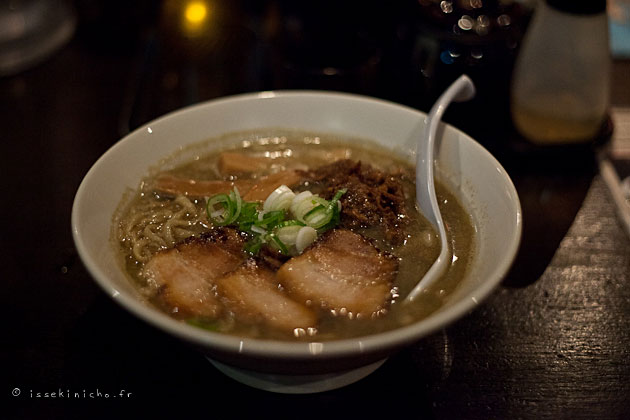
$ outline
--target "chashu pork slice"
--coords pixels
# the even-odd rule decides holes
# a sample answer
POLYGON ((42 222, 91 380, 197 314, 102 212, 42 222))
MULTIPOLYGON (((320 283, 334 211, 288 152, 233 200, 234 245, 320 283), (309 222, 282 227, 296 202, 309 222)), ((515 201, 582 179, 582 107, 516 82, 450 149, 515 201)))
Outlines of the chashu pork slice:
POLYGON ((311 309, 289 298, 279 287, 279 283, 274 271, 251 259, 234 271, 216 280, 218 294, 222 297, 227 306, 235 315, 239 319, 247 323, 261 322, 280 330, 293 334, 295 330, 300 328, 305 330, 317 325, 317 316, 311 309))
POLYGON ((222 312, 222 306, 214 290, 214 281, 240 266, 246 258, 246 254, 242 251, 244 240, 235 229, 221 228, 213 231, 208 235, 187 240, 171 249, 158 252, 145 266, 143 273, 148 282, 158 287, 157 300, 173 312, 183 317, 197 316, 207 318, 215 318, 222 312))
POLYGON ((281 267, 277 273, 278 278, 289 294, 299 301, 306 302, 326 308, 338 314, 366 315, 371 316, 386 308, 390 300, 393 282, 397 274, 398 264, 397 259, 390 254, 379 251, 371 242, 359 234, 343 229, 336 229, 326 233, 300 256, 292 258, 281 267))

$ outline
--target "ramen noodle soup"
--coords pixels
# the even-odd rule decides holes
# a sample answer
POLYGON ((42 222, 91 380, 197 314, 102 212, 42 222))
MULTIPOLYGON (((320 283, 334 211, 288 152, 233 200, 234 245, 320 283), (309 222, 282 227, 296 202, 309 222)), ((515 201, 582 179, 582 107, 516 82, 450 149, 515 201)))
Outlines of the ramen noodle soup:
POLYGON ((436 232, 415 206, 414 167, 406 159, 363 139, 346 139, 324 134, 271 130, 267 131, 235 133, 191 147, 164 160, 141 182, 137 191, 130 191, 123 199, 113 220, 112 241, 130 278, 150 303, 180 321, 216 332, 254 338, 284 340, 331 340, 374 334, 416 322, 440 308, 465 275, 474 253, 475 231, 473 220, 458 198, 441 182, 435 184, 453 255, 450 269, 438 282, 411 302, 403 301, 439 255, 440 242, 436 232))

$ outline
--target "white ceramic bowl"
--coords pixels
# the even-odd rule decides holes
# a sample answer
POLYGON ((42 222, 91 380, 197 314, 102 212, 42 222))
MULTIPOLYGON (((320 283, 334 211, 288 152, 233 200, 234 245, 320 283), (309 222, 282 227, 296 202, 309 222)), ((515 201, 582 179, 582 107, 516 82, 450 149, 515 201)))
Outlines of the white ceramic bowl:
POLYGON ((249 385, 280 392, 315 392, 338 387, 355 381, 376 369, 389 354, 451 323, 475 308, 499 283, 508 270, 517 252, 521 234, 521 211, 518 196, 510 179, 502 167, 487 151, 468 135, 448 125, 443 125, 441 144, 437 150, 439 172, 471 212, 478 228, 477 248, 471 269, 462 283, 453 293, 445 306, 425 319, 396 330, 364 337, 327 342, 295 343, 242 338, 210 332, 176 321, 143 301, 121 269, 110 241, 112 216, 126 189, 137 189, 140 180, 158 161, 184 146, 230 132, 277 127, 371 139, 399 153, 407 153, 412 160, 416 141, 422 137, 426 114, 389 102, 361 96, 328 92, 280 91, 241 95, 210 101, 169 114, 141 127, 118 142, 99 159, 87 173, 76 194, 72 215, 72 226, 75 243, 83 262, 98 284, 117 302, 137 316, 153 325, 198 347, 223 372, 249 385))

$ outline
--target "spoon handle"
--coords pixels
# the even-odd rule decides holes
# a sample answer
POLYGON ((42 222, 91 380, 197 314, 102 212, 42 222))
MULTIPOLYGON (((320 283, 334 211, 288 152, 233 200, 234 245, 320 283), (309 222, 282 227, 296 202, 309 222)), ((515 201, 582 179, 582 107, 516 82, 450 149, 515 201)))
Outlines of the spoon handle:
POLYGON ((437 132, 441 119, 449 104, 453 101, 465 101, 471 99, 475 93, 475 88, 473 83, 467 75, 462 75, 443 92, 431 109, 425 123, 425 129, 423 139, 417 143, 416 186, 416 201, 421 211, 439 233, 441 250, 439 256, 428 271, 406 298, 406 302, 412 301, 424 290, 431 285, 445 273, 452 259, 451 247, 449 245, 446 231, 437 200, 434 177, 435 155, 437 132))

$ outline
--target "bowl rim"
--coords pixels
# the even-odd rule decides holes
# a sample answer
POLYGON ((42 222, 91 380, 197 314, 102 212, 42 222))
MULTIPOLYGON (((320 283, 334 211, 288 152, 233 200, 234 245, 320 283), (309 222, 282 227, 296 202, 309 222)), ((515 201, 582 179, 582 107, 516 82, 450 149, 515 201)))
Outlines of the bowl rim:
POLYGON ((474 291, 474 296, 469 296, 426 318, 406 326, 375 334, 344 339, 327 341, 294 342, 240 337, 201 329, 174 319, 135 297, 119 292, 88 252, 80 227, 80 208, 88 186, 100 167, 119 149, 152 126, 166 123, 183 115, 208 107, 220 106, 225 103, 277 98, 313 98, 331 100, 351 100, 370 103, 413 114, 420 118, 426 118, 426 113, 410 107, 390 101, 357 94, 331 91, 307 90, 273 90, 232 95, 209 100, 172 111, 142 125, 120 139, 101 155, 88 171, 78 187, 72 207, 71 224, 74 242, 82 262, 93 279, 112 299, 139 318, 151 325, 177 337, 203 347, 226 353, 238 353, 251 356, 272 359, 338 358, 372 353, 404 346, 443 328, 461 318, 484 301, 507 274, 519 249, 522 232, 522 211, 520 201, 512 180, 497 159, 472 137, 450 124, 444 124, 471 143, 471 147, 478 149, 498 171, 506 183, 511 201, 515 208, 515 234, 505 246, 506 256, 474 291))

